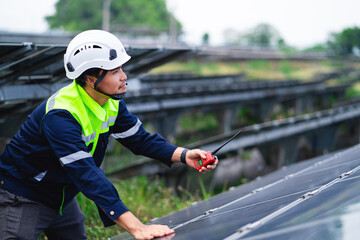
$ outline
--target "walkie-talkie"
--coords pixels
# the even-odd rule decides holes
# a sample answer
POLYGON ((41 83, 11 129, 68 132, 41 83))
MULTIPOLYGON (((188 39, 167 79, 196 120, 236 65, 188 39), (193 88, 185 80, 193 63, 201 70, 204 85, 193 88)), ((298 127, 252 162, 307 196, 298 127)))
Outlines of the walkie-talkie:
POLYGON ((210 151, 205 153, 206 159, 202 159, 200 158, 194 162, 195 167, 198 172, 202 167, 207 167, 207 165, 215 163, 215 159, 217 159, 216 155, 215 157, 214 155, 223 147, 235 138, 242 130, 240 130, 226 142, 222 145, 213 151, 211 153, 210 151))

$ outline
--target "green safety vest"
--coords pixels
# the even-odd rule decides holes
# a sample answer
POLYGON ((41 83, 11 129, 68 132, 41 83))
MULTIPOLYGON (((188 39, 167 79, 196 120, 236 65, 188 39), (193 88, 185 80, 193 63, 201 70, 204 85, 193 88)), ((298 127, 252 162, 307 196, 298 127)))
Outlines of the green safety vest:
POLYGON ((53 109, 63 109, 69 111, 80 125, 82 129, 82 138, 87 147, 92 143, 94 143, 90 152, 93 156, 97 145, 100 134, 108 132, 110 126, 114 125, 119 109, 119 100, 109 99, 105 105, 101 106, 87 94, 87 92, 79 85, 74 80, 71 84, 61 89, 49 98, 46 104, 46 114, 53 109))

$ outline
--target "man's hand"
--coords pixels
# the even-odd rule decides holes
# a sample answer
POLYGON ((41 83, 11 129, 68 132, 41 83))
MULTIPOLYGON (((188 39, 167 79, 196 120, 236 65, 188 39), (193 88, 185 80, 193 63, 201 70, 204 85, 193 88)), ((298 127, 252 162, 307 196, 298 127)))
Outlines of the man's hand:
MULTIPOLYGON (((191 149, 193 150, 188 150, 186 153, 186 159, 185 157, 186 163, 187 165, 193 167, 195 170, 195 164, 194 162, 200 158, 202 159, 206 159, 205 151, 200 149, 191 149)), ((183 153, 184 148, 180 147, 178 147, 174 152, 172 157, 172 161, 175 162, 180 162, 180 158, 182 151, 183 153)), ((216 168, 216 166, 218 163, 218 159, 215 159, 215 163, 206 167, 202 167, 199 171, 201 173, 205 173, 210 171, 216 168)))
POLYGON ((152 239, 155 237, 160 237, 174 233, 174 230, 165 225, 146 225, 142 223, 129 211, 127 211, 116 219, 115 218, 115 223, 131 234, 136 239, 152 239))
MULTIPOLYGON (((191 166, 191 167, 195 168, 194 162, 200 158, 202 159, 206 159, 205 153, 206 153, 205 151, 198 149, 192 149, 194 150, 189 150, 186 154, 186 161, 187 165, 191 166)), ((216 166, 218 163, 218 159, 215 159, 215 163, 210 165, 210 163, 207 167, 203 167, 198 171, 201 173, 205 173, 210 171, 216 168, 216 166)))
POLYGON ((160 237, 174 233, 174 230, 165 225, 143 225, 143 227, 138 229, 131 234, 136 238, 134 239, 152 239, 155 237, 160 237))

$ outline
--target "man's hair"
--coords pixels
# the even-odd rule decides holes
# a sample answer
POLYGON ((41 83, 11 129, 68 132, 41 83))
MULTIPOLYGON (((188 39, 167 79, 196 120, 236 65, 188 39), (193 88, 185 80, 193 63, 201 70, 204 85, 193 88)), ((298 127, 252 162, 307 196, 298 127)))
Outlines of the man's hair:
POLYGON ((76 83, 83 87, 85 86, 86 82, 86 80, 87 76, 91 76, 98 77, 100 76, 100 71, 103 69, 97 68, 92 68, 90 69, 89 69, 84 72, 77 78, 76 79, 76 83))

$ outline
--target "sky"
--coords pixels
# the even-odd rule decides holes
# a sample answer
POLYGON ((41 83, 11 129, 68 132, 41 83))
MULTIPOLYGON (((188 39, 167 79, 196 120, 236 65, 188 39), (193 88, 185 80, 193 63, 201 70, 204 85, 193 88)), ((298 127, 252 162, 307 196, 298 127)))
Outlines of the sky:
MULTIPOLYGON (((240 33, 248 31, 261 23, 269 24, 275 28, 289 45, 296 47, 302 48, 325 42, 328 38, 330 33, 339 32, 345 28, 349 27, 360 26, 360 0, 300 0, 296 1, 290 0, 166 0, 169 8, 181 23, 183 27, 184 35, 184 40, 191 45, 199 45, 203 34, 208 33, 210 37, 210 44, 215 45, 221 45, 224 40, 224 31, 227 29, 232 29, 240 33)), ((44 17, 54 13, 56 0, 0 0, 0 31, 42 33, 48 31, 48 27, 44 17)))

